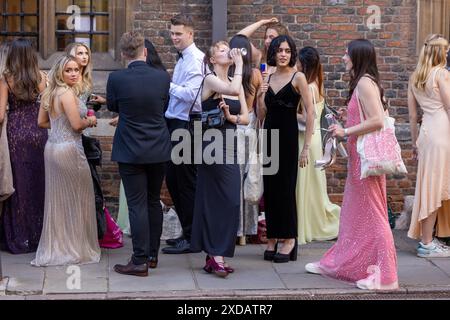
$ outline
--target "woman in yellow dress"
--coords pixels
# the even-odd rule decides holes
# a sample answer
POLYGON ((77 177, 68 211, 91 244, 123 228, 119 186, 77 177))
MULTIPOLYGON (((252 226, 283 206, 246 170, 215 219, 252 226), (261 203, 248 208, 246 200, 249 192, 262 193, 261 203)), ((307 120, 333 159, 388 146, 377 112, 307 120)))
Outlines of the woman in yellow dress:
MULTIPOLYGON (((339 226, 340 207, 330 202, 327 191, 327 185, 325 171, 315 168, 315 161, 323 157, 320 127, 320 116, 323 110, 325 102, 324 98, 323 75, 323 70, 317 50, 311 47, 306 47, 300 50, 299 55, 300 63, 298 67, 305 75, 314 98, 315 112, 316 116, 315 121, 315 129, 312 137, 310 149, 310 160, 307 166, 299 169, 297 177, 296 197, 298 221, 298 244, 305 244, 312 241, 331 240, 337 237, 339 226)), ((302 149, 305 139, 305 131, 299 131, 299 148, 302 149)), ((299 115, 300 121, 302 116, 299 115)))

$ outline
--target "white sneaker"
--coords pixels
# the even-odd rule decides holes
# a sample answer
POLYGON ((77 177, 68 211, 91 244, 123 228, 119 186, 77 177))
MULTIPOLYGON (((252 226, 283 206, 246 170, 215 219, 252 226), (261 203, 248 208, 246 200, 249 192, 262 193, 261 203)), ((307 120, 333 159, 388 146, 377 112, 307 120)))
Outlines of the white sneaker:
POLYGON ((305 269, 308 273, 317 274, 322 274, 323 272, 321 268, 319 267, 319 263, 317 262, 313 262, 315 263, 309 263, 305 265, 305 269))
POLYGON ((441 258, 450 257, 450 248, 437 240, 438 239, 433 239, 433 241, 426 245, 421 242, 420 241, 417 250, 417 256, 425 258, 441 258))
POLYGON ((445 244, 447 243, 445 243, 440 240, 436 238, 434 238, 436 245, 437 245, 446 250, 450 251, 450 247, 445 244))
POLYGON ((397 281, 391 284, 387 285, 382 285, 379 281, 375 281, 377 277, 374 275, 370 275, 370 276, 364 279, 362 279, 356 282, 356 286, 360 289, 365 290, 385 290, 383 291, 390 290, 396 290, 399 288, 398 283, 397 281))

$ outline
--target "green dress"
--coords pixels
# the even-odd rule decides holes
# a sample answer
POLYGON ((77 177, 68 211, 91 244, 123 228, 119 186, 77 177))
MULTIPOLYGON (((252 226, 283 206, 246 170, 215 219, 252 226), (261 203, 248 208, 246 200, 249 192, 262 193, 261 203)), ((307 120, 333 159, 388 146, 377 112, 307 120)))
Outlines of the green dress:
MULTIPOLYGON (((339 226, 340 207, 330 202, 327 191, 327 184, 325 171, 314 167, 315 161, 321 159, 323 155, 320 127, 320 115, 324 107, 324 101, 315 104, 315 108, 317 116, 315 120, 315 129, 312 137, 310 151, 309 164, 304 168, 299 168, 297 177, 296 196, 298 223, 298 244, 304 244, 315 240, 319 241, 330 240, 337 238, 339 226)), ((303 149, 305 137, 305 132, 299 131, 299 151, 303 149)))
POLYGON ((127 202, 122 182, 120 184, 120 191, 119 208, 119 212, 117 222, 123 233, 127 235, 131 235, 128 209, 127 202))

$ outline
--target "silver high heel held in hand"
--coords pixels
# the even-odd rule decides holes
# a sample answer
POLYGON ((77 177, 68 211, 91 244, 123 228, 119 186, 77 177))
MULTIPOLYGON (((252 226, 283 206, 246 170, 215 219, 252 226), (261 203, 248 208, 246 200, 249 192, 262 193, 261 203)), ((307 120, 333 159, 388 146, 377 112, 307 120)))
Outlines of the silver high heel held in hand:
POLYGON ((336 138, 332 137, 331 132, 328 131, 324 138, 325 143, 325 147, 324 154, 322 158, 323 159, 317 160, 315 162, 315 168, 319 168, 323 170, 324 170, 336 162, 336 157, 337 143, 336 138))
MULTIPOLYGON (((336 151, 338 151, 342 157, 347 158, 348 156, 347 152, 342 142, 338 140, 338 138, 332 136, 332 132, 327 129, 321 128, 321 130, 326 132, 323 139, 324 150, 324 154, 322 159, 315 161, 315 167, 323 170, 335 163, 336 159, 336 151)), ((338 122, 333 114, 330 113, 325 116, 330 127, 333 124, 338 124, 338 122)))

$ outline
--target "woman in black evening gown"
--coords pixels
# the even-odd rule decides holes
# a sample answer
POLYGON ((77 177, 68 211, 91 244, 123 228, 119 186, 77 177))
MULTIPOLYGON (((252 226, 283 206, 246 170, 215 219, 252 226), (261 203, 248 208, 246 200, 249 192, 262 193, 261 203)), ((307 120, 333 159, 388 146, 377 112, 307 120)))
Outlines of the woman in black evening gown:
MULTIPOLYGON (((248 124, 248 113, 242 83, 242 69, 243 63, 240 51, 236 49, 230 50, 229 45, 223 41, 217 43, 210 48, 205 57, 205 61, 213 72, 205 76, 201 97, 203 111, 219 107, 223 109, 226 119, 224 126, 216 131, 223 139, 220 149, 215 152, 208 151, 212 146, 212 142, 203 142, 203 149, 204 153, 202 163, 198 168, 198 173, 191 243, 192 252, 206 251, 207 255, 204 270, 209 273, 214 273, 222 278, 235 271, 225 263, 224 257, 234 257, 236 238, 239 223, 240 201, 240 170, 237 162, 235 137, 236 124, 248 124), (228 79, 228 69, 234 62, 236 66, 233 80, 228 79), (226 132, 231 130, 232 136, 232 141, 227 141, 226 132), (223 156, 219 154, 223 151, 223 156)), ((215 131, 206 130, 203 135, 210 135, 215 131)))
POLYGON ((264 194, 268 244, 267 249, 264 253, 264 259, 279 263, 297 259, 297 241, 296 183, 298 166, 304 167, 308 162, 309 148, 313 131, 314 111, 311 93, 308 88, 307 80, 302 72, 296 72, 294 68, 296 61, 296 45, 289 36, 279 36, 272 41, 268 53, 268 64, 276 67, 276 72, 269 77, 261 88, 258 97, 260 111, 259 115, 260 119, 265 117, 265 123, 264 127, 267 131, 267 150, 272 150, 277 143, 279 151, 278 155, 269 154, 273 161, 267 166, 275 167, 278 163, 278 170, 276 174, 264 175, 264 194), (307 116, 305 144, 299 158, 298 141, 297 109, 301 98, 303 99, 307 116), (277 253, 277 242, 284 238, 283 245, 277 253), (279 132, 279 140, 272 136, 274 132, 279 132))

